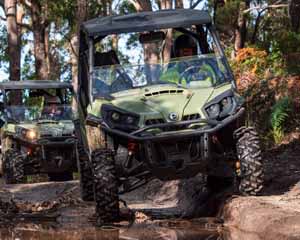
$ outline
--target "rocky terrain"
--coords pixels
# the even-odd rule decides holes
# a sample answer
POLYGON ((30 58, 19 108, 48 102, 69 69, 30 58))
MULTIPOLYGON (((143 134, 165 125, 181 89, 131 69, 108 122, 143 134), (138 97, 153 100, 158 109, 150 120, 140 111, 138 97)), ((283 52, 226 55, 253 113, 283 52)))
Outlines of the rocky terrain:
MULTIPOLYGON (((299 139, 297 137, 286 144, 269 150, 264 153, 265 165, 266 186, 263 196, 255 197, 245 197, 232 195, 231 189, 217 193, 208 193, 201 176, 191 179, 179 181, 162 182, 155 180, 143 187, 120 197, 128 206, 121 204, 124 221, 115 226, 120 227, 118 234, 122 232, 124 239, 131 239, 125 236, 128 231, 135 236, 144 236, 139 239, 195 239, 191 235, 195 229, 204 229, 201 233, 204 237, 199 239, 206 239, 205 236, 210 236, 222 239, 300 239, 300 163, 299 159, 300 153, 299 139), (158 234, 158 238, 148 238, 145 236, 156 236, 158 234), (151 231, 148 235, 143 235, 146 231, 151 231), (129 229, 128 226, 136 226, 129 229), (169 234, 161 234, 165 232, 169 234)), ((79 193, 79 183, 75 181, 63 183, 40 183, 17 185, 8 185, 2 184, 0 192, 0 222, 2 227, 1 234, 11 228, 18 226, 22 229, 34 229, 41 233, 46 230, 47 234, 55 234, 52 229, 60 229, 60 231, 69 231, 71 239, 85 239, 83 238, 75 238, 71 233, 75 230, 80 232, 78 236, 85 236, 84 231, 94 234, 94 204, 81 201, 79 193)))

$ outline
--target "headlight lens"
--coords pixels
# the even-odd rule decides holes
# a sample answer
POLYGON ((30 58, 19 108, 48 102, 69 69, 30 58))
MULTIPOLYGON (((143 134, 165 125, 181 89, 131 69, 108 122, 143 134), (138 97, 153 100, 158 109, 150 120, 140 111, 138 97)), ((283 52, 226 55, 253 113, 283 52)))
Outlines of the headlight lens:
POLYGON ((37 137, 37 133, 35 131, 31 130, 29 130, 28 132, 27 130, 26 136, 28 139, 33 140, 37 137))
POLYGON ((220 113, 220 117, 223 117, 227 115, 232 111, 233 107, 233 101, 231 97, 226 97, 228 98, 224 98, 221 102, 222 108, 222 112, 220 113))
POLYGON ((205 109, 209 118, 214 119, 220 118, 221 119, 228 116, 229 115, 236 109, 237 105, 235 99, 231 96, 230 96, 223 98, 220 102, 207 106, 205 109))
POLYGON ((214 119, 218 117, 220 113, 220 105, 218 104, 214 104, 210 106, 207 108, 207 111, 210 118, 214 119))
POLYGON ((122 109, 119 109, 113 106, 104 104, 101 108, 101 116, 104 121, 109 127, 123 130, 129 132, 138 129, 138 125, 140 117, 138 114, 128 112, 122 109))
POLYGON ((116 112, 112 112, 111 116, 112 120, 117 122, 118 121, 120 120, 120 114, 116 112))
POLYGON ((133 124, 135 120, 134 117, 130 116, 127 116, 126 119, 126 123, 129 124, 133 124))

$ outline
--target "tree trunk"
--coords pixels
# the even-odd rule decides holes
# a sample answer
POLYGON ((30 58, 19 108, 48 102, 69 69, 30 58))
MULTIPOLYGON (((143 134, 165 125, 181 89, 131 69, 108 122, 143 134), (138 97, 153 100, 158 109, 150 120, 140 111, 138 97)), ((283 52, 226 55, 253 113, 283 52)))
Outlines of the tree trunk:
POLYGON ((245 14, 243 13, 245 9, 249 8, 250 6, 250 1, 248 0, 244 1, 246 2, 241 2, 240 5, 239 10, 239 14, 237 22, 237 26, 235 30, 235 42, 234 47, 235 53, 236 55, 237 51, 243 48, 244 48, 246 40, 247 34, 247 19, 245 14))
POLYGON ((152 11, 152 7, 151 2, 150 0, 130 0, 130 1, 134 6, 137 12, 148 11, 152 11))
POLYGON ((178 8, 183 8, 184 7, 183 2, 183 0, 175 0, 175 6, 176 10, 178 8))
MULTIPOLYGON (((173 37, 172 29, 168 29, 166 32, 166 36, 165 43, 163 51, 163 57, 164 63, 165 63, 169 62, 171 57, 172 43, 172 35, 173 37)), ((161 0, 161 5, 160 3, 161 9, 171 9, 172 7, 172 0, 161 0)), ((181 3, 178 0, 177 4, 181 3)))
POLYGON ((31 9, 32 25, 34 40, 34 48, 35 64, 36 78, 40 80, 44 80, 48 79, 49 75, 49 68, 47 60, 47 55, 48 49, 46 49, 48 40, 47 37, 49 37, 47 33, 47 24, 45 15, 42 12, 42 8, 39 2, 40 1, 35 0, 31 2, 31 9))
POLYGON ((71 38, 69 50, 71 59, 71 70, 73 87, 75 92, 77 92, 78 88, 78 62, 79 44, 79 37, 77 33, 77 32, 73 34, 71 38))
MULTIPOLYGON (((9 79, 12 81, 19 81, 20 79, 20 64, 21 60, 20 35, 19 29, 17 25, 17 4, 16 0, 5 0, 4 3, 7 20, 8 43, 9 66, 9 79)), ((17 92, 10 98, 12 99, 11 104, 13 104, 17 105, 21 103, 21 96, 22 98, 21 92, 17 92)))
POLYGON ((78 68, 79 48, 80 28, 81 23, 87 19, 88 15, 88 9, 87 0, 77 0, 76 24, 76 32, 72 35, 70 45, 70 50, 72 69, 72 80, 75 93, 78 89, 78 68))
POLYGON ((20 35, 18 30, 17 21, 17 11, 16 0, 5 0, 5 10, 7 18, 8 43, 8 51, 10 67, 9 70, 9 79, 15 81, 21 80, 20 79, 20 60, 21 56, 20 41, 20 35))
POLYGON ((263 12, 261 12, 263 11, 259 12, 256 18, 255 23, 254 29, 251 39, 251 44, 255 44, 256 42, 257 35, 260 23, 260 22, 262 15, 263 12))
POLYGON ((288 14, 291 22, 292 30, 296 32, 299 32, 300 26, 300 11, 300 0, 288 0, 288 14))
MULTIPOLYGON (((159 57, 158 44, 154 43, 147 43, 149 44, 144 44, 144 62, 151 64, 155 64, 159 62, 159 57)), ((135 8, 137 12, 148 11, 152 11, 152 7, 151 2, 150 0, 131 0, 131 1, 135 8)))

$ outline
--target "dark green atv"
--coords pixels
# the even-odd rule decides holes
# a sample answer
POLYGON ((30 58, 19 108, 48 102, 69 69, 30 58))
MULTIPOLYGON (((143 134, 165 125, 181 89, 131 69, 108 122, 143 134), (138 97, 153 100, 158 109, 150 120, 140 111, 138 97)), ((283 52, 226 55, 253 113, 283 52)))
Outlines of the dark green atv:
MULTIPOLYGON (((78 135, 90 159, 93 171, 96 209, 99 224, 111 222, 119 217, 119 194, 133 190, 155 177, 164 180, 194 177, 198 173, 206 174, 208 187, 216 190, 227 178, 236 178, 242 195, 256 195, 261 192, 263 185, 263 173, 261 153, 258 136, 254 129, 243 126, 243 99, 237 92, 233 76, 209 15, 204 11, 181 9, 139 13, 123 16, 114 16, 94 19, 84 23, 81 29, 79 79, 79 103, 85 111, 86 126, 78 126, 78 135), (176 58, 175 49, 171 48, 171 59, 156 59, 156 62, 148 59, 150 50, 158 56, 162 55, 166 40, 166 29, 172 29, 173 36, 188 35, 197 42, 197 52, 191 56, 176 58), (110 36, 118 34, 121 40, 124 33, 130 33, 138 43, 134 48, 127 51, 129 59, 138 60, 144 63, 135 65, 121 63, 118 58, 122 58, 112 49, 104 50, 110 43, 110 36), (142 58, 136 56, 141 52, 142 58)), ((86 177, 85 167, 82 171, 82 186, 91 185, 86 177)), ((83 194, 93 199, 92 189, 83 187, 83 194)), ((119 52, 127 46, 123 43, 119 48, 119 52)), ((83 161, 88 161, 86 155, 83 161)))
POLYGON ((72 85, 68 83, 63 83, 51 81, 28 81, 12 82, 8 82, 0 83, 1 99, 1 127, 2 173, 6 182, 10 184, 26 182, 26 175, 31 175, 43 173, 47 173, 51 181, 63 181, 73 179, 73 172, 77 170, 77 140, 74 131, 74 113, 72 103, 74 99, 72 85))

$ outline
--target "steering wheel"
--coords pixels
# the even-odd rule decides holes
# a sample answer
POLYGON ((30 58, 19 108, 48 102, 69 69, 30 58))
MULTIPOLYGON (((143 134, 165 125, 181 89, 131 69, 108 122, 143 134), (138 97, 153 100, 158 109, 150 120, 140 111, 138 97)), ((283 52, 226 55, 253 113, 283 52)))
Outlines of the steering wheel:
POLYGON ((218 78, 217 75, 215 67, 210 63, 206 62, 204 63, 209 66, 213 71, 208 71, 207 68, 205 70, 203 61, 201 64, 196 66, 194 65, 191 66, 184 70, 180 75, 178 82, 179 84, 183 84, 182 83, 183 78, 185 78, 187 82, 196 81, 202 81, 209 77, 210 78, 212 79, 212 84, 216 82, 218 78))
POLYGON ((111 92, 116 92, 124 90, 131 89, 133 86, 132 80, 126 72, 122 72, 118 69, 116 70, 119 75, 112 83, 111 86, 111 92))

